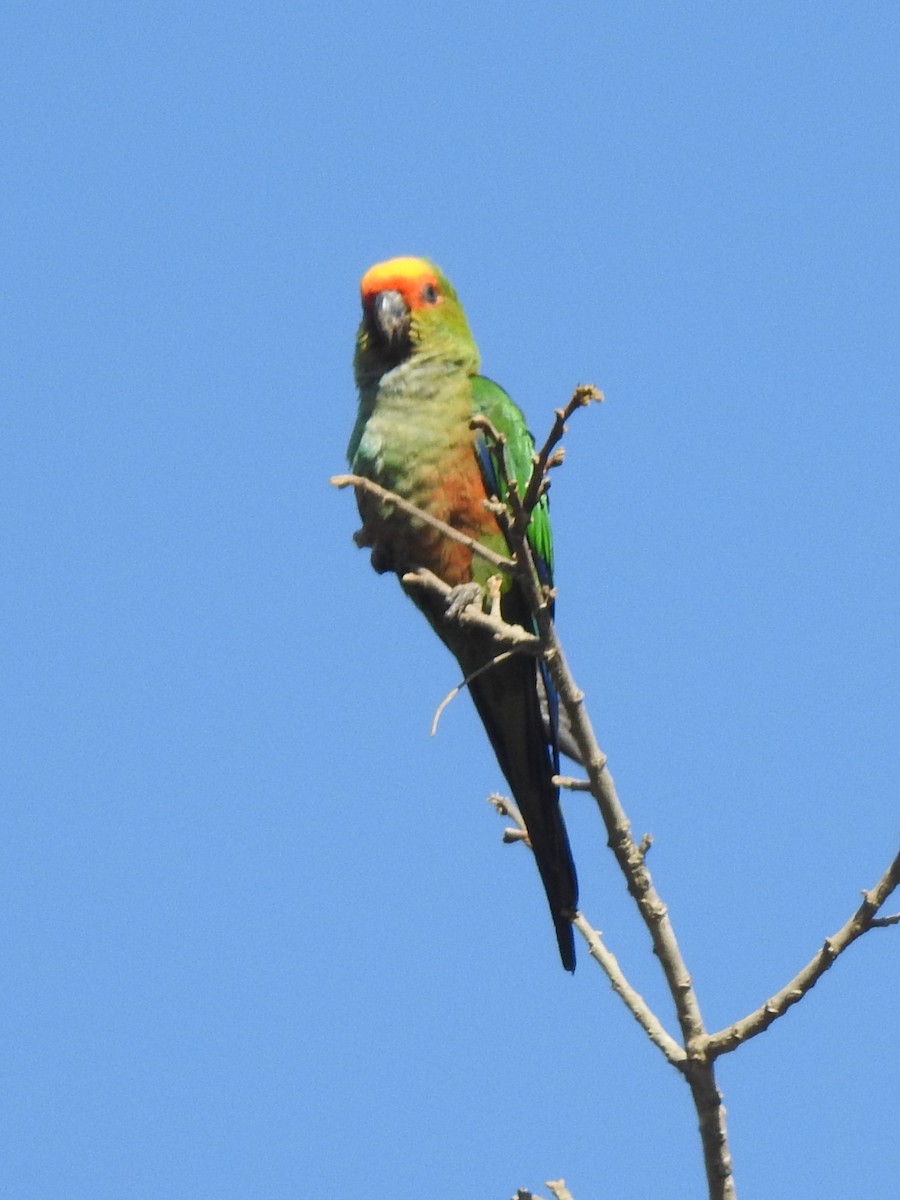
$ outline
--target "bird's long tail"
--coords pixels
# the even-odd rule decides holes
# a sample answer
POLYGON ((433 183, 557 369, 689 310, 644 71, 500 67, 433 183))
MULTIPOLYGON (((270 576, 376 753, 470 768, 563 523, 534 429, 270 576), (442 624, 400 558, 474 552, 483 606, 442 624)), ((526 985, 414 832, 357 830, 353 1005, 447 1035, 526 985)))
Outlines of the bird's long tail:
MULTIPOLYGON (((559 801, 559 790, 551 781, 558 770, 557 729, 549 698, 550 686, 542 680, 535 658, 522 654, 488 666, 497 653, 494 641, 448 618, 443 604, 416 588, 406 590, 459 661, 465 677, 473 676, 469 689, 499 763, 523 817, 553 919, 561 960, 566 971, 575 971, 575 949, 571 917, 578 905, 578 888, 575 867, 559 801)), ((507 619, 527 626, 529 618, 525 608, 504 613, 507 619)))
POLYGON ((559 801, 559 793, 551 778, 558 770, 556 749, 547 737, 548 728, 541 711, 535 659, 521 655, 488 669, 471 682, 470 690, 502 770, 509 784, 524 820, 552 915, 563 967, 570 972, 575 968, 574 937, 570 918, 577 907, 578 889, 575 867, 559 801))

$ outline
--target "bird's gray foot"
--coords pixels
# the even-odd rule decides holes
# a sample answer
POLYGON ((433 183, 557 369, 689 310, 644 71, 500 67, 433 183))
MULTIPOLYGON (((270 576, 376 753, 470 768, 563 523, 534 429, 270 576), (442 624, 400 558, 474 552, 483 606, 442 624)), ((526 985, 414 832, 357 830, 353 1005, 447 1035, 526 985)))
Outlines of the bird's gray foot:
POLYGON ((483 592, 481 586, 476 582, 470 582, 453 587, 447 601, 446 615, 451 619, 456 619, 468 608, 475 605, 481 608, 483 603, 483 592))

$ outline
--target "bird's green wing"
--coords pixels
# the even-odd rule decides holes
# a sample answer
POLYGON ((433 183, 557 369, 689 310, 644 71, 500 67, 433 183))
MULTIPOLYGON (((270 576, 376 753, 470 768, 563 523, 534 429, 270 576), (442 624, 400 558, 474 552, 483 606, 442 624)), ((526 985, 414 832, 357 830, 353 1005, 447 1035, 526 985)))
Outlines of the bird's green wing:
MULTIPOLYGON (((487 418, 505 439, 504 449, 507 475, 517 481, 522 496, 530 478, 533 464, 534 442, 520 409, 500 386, 484 376, 473 376, 472 381, 473 413, 487 418)), ((544 494, 533 511, 527 535, 542 582, 552 586, 553 554, 548 497, 544 494)), ((495 495, 503 502, 506 498, 503 476, 498 467, 496 448, 480 432, 476 440, 479 463, 488 493, 495 495)))

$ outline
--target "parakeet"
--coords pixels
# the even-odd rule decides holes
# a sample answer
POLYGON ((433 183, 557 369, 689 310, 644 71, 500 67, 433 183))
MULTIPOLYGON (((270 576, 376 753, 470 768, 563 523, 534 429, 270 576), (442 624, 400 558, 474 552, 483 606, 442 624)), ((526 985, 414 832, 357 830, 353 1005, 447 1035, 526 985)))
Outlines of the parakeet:
MULTIPOLYGON (((400 257, 376 264, 361 277, 362 320, 357 335, 354 366, 360 408, 347 451, 351 469, 500 553, 509 554, 509 546, 484 500, 502 495, 494 447, 469 422, 482 413, 504 435, 507 470, 523 489, 531 473, 533 443, 520 410, 498 385, 479 374, 480 356, 455 290, 437 266, 422 258, 400 257)), ((556 788, 551 781, 558 768, 554 692, 545 668, 533 657, 520 653, 481 672, 468 686, 499 763, 524 818, 553 919, 563 966, 570 972, 576 967, 571 919, 577 904, 577 877, 556 788)), ((372 548, 372 564, 377 571, 403 573, 426 567, 453 588, 485 582, 497 569, 432 527, 357 488, 357 501, 364 526, 356 540, 372 548)), ((449 617, 446 604, 430 592, 411 587, 405 589, 457 659, 466 678, 499 653, 488 636, 449 617)), ((552 544, 546 495, 533 512, 527 535, 544 583, 552 581, 552 544)), ((505 621, 530 628, 534 622, 518 586, 505 575, 499 604, 505 621)))

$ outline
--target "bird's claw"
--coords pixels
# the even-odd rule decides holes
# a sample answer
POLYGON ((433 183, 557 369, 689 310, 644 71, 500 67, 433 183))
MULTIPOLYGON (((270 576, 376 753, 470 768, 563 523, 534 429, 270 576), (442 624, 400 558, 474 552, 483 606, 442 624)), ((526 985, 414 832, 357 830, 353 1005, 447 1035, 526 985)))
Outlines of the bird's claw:
POLYGON ((481 608, 483 601, 483 594, 481 586, 476 581, 457 585, 452 588, 447 601, 447 616, 451 619, 457 619, 465 610, 474 605, 481 608))
POLYGON ((489 603, 488 614, 492 619, 498 622, 502 622, 502 617, 500 604, 501 600, 502 586, 502 577, 499 575, 493 575, 488 579, 486 589, 486 595, 489 603))

